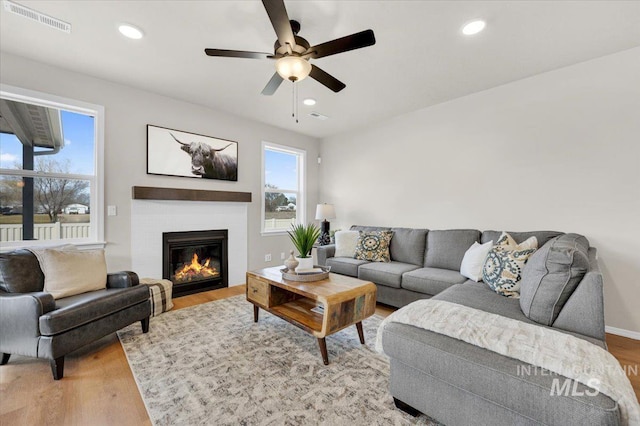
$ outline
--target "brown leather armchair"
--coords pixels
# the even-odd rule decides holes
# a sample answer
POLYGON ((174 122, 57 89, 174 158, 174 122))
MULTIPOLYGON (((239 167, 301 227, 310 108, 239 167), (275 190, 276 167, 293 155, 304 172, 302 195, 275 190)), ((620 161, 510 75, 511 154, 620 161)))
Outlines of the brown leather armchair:
POLYGON ((84 293, 55 300, 51 294, 43 292, 44 276, 35 255, 27 250, 18 250, 0 255, 0 365, 6 364, 12 354, 49 359, 54 379, 58 380, 63 377, 64 355, 118 330, 136 321, 141 321, 143 334, 148 332, 151 309, 148 287, 138 285, 138 276, 132 272, 123 272, 108 274, 106 289, 84 293))

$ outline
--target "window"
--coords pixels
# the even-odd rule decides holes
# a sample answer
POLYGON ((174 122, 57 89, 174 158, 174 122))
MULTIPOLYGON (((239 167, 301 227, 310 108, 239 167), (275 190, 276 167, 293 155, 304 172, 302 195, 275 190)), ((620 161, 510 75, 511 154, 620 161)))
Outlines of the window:
POLYGON ((0 91, 0 244, 7 249, 23 246, 49 245, 55 240, 84 245, 99 243, 103 240, 102 163, 103 107, 3 85, 0 91))
POLYGON ((262 147, 263 168, 262 227, 263 234, 275 234, 284 232, 290 229, 291 225, 304 222, 305 214, 304 208, 305 204, 305 184, 304 171, 306 152, 298 149, 263 142, 262 147))

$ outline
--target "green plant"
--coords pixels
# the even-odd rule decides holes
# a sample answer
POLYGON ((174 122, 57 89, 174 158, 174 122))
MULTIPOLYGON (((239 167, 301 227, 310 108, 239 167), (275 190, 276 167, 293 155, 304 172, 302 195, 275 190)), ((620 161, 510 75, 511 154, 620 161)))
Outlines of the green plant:
POLYGON ((306 225, 299 224, 297 225, 292 225, 291 231, 287 231, 294 246, 298 252, 300 258, 308 258, 314 245, 319 237, 321 232, 319 228, 311 223, 306 225))

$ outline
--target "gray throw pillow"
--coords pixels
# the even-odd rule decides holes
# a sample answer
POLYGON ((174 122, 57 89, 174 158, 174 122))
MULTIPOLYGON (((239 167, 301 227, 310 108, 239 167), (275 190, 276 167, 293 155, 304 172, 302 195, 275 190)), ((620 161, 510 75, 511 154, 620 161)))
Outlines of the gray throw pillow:
POLYGON ((589 264, 588 252, 589 242, 585 237, 577 234, 565 234, 552 239, 531 256, 522 273, 522 278, 520 284, 520 305, 523 312, 529 319, 545 325, 551 326, 558 316, 566 302, 577 287, 588 270, 589 264))

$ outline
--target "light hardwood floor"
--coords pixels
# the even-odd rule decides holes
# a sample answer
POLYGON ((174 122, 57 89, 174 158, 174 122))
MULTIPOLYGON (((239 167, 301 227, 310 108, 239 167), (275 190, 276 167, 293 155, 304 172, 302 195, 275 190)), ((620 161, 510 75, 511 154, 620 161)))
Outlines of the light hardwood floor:
MULTIPOLYGON (((8 364, 0 367, 0 425, 147 425, 151 424, 122 348, 114 333, 65 357, 65 378, 57 382, 52 379, 48 361, 13 356, 8 364)), ((640 366, 640 341, 607 334, 607 342, 611 353, 624 365, 640 366)), ((245 286, 235 286, 174 299, 175 310, 245 293, 245 286)), ((375 312, 384 317, 393 312, 393 308, 378 305, 375 312)), ((636 394, 640 397, 640 376, 632 376, 631 380, 636 394)))

